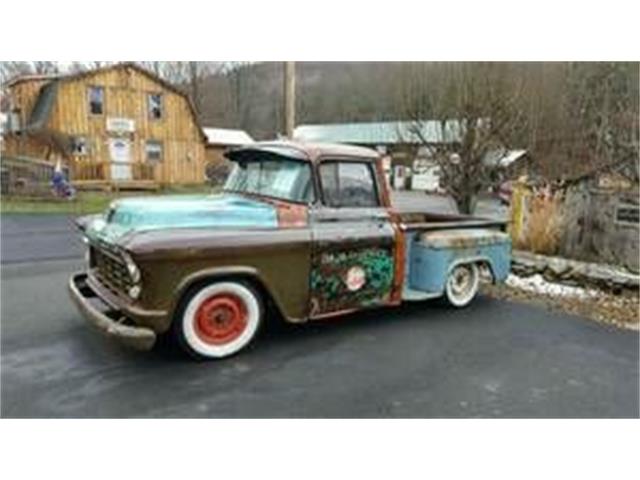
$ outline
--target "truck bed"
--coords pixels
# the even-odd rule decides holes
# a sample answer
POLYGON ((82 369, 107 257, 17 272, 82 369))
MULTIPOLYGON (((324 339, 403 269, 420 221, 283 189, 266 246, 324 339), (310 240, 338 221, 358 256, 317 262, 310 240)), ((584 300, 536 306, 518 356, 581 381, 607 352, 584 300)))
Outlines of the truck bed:
POLYGON ((507 221, 463 215, 437 213, 425 211, 395 211, 400 225, 403 231, 425 231, 449 229, 472 228, 495 228, 506 232, 507 221))
POLYGON ((400 227, 405 233, 405 276, 403 292, 403 299, 407 301, 418 301, 443 295, 446 280, 453 266, 460 263, 474 263, 487 266, 494 281, 503 281, 509 272, 511 242, 505 233, 507 225, 506 221, 471 216, 423 211, 395 211, 395 215, 400 227))

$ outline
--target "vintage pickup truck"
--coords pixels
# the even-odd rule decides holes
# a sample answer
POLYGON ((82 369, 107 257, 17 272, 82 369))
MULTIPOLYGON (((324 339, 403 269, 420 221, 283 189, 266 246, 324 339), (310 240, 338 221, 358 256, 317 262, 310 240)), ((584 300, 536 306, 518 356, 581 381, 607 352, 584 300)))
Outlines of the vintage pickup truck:
POLYGON ((226 156, 235 164, 221 194, 132 198, 115 201, 105 214, 77 219, 88 248, 88 270, 73 275, 69 283, 70 295, 86 318, 104 332, 137 349, 151 349, 159 335, 171 335, 186 352, 196 357, 223 358, 244 349, 256 336, 270 309, 287 321, 296 323, 336 316, 362 309, 443 297, 454 307, 466 307, 476 294, 480 280, 501 281, 509 274, 511 243, 501 221, 393 209, 380 158, 375 151, 359 147, 288 142, 263 142, 230 151, 226 156))

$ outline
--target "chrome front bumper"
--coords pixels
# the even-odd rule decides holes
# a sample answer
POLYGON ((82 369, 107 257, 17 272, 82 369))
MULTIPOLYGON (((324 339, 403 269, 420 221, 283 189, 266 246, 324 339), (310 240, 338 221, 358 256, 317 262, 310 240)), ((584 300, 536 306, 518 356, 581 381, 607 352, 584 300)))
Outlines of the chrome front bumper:
POLYGON ((112 307, 102 299, 88 283, 86 273, 76 273, 70 278, 68 287, 72 299, 84 317, 100 331, 109 337, 113 338, 127 346, 139 350, 150 350, 156 342, 156 333, 151 329, 124 323, 129 320, 118 310, 112 307))

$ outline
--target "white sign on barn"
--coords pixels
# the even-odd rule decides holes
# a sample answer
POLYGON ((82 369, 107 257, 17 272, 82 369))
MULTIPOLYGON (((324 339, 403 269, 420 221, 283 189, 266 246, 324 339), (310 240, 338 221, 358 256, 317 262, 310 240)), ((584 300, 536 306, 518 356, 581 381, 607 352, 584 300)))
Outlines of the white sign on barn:
POLYGON ((120 133, 127 132, 135 132, 135 123, 133 119, 117 117, 107 117, 107 131, 112 132, 116 132, 120 133))

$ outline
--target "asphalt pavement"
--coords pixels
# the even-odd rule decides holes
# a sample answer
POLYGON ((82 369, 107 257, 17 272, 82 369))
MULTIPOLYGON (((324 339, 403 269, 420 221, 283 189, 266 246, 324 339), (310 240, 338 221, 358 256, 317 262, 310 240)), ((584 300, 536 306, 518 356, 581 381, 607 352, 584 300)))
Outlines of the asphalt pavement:
POLYGON ((67 215, 41 214, 2 214, 0 222, 0 260, 2 264, 37 262, 51 260, 70 259, 82 257, 84 251, 83 244, 73 224, 74 217, 67 215))
POLYGON ((194 362, 166 349, 143 352, 130 351, 101 336, 84 322, 67 297, 66 286, 69 275, 82 267, 82 245, 71 230, 69 217, 2 216, 0 414, 5 417, 342 417, 634 417, 639 417, 638 334, 597 324, 581 318, 479 296, 467 310, 453 310, 434 301, 411 304, 399 308, 375 310, 336 319, 296 326, 270 324, 252 348, 224 361, 194 362))

